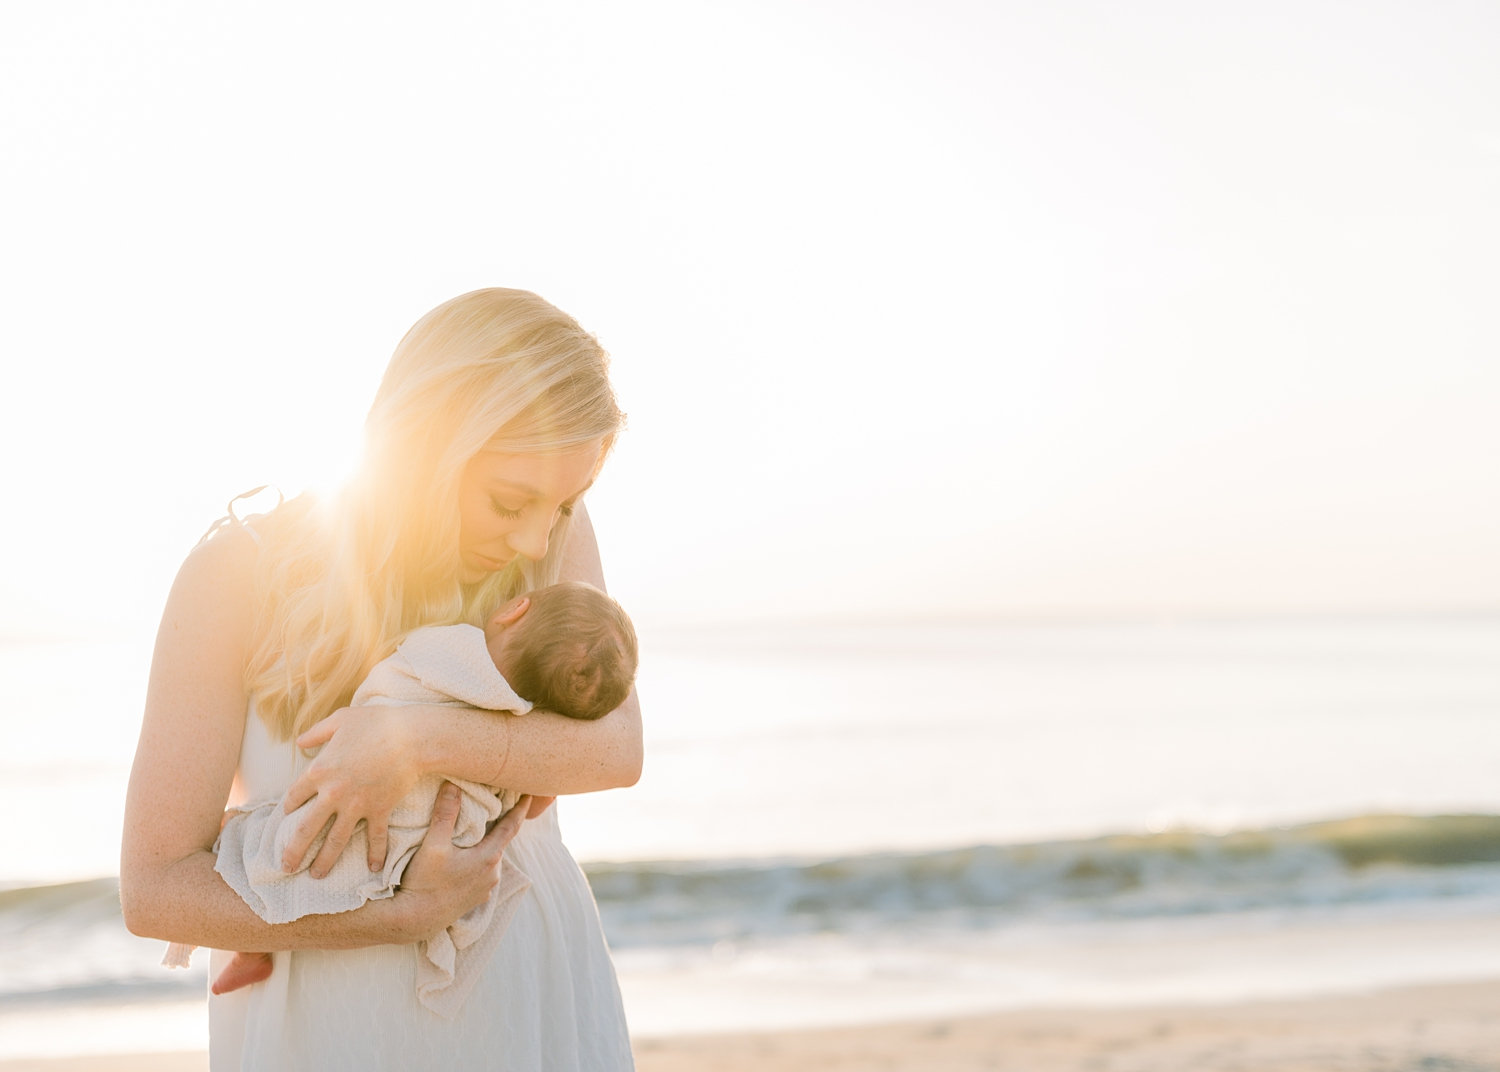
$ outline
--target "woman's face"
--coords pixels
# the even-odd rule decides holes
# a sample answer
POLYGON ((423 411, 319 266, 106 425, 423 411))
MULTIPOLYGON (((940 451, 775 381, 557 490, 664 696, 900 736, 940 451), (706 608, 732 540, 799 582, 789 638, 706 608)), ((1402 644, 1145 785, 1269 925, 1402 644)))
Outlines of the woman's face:
POLYGON ((550 532, 561 515, 571 512, 574 503, 594 480, 603 446, 602 439, 562 454, 509 454, 485 451, 470 460, 462 474, 459 492, 461 522, 460 547, 463 583, 473 583, 509 564, 517 555, 536 561, 546 554, 550 532))

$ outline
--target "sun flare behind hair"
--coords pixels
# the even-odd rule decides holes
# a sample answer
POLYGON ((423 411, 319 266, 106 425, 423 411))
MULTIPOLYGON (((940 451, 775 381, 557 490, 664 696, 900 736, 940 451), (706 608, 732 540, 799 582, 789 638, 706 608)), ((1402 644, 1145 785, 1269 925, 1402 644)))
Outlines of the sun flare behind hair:
POLYGON ((555 454, 602 440, 601 464, 624 420, 608 379, 608 358, 596 339, 565 314, 530 292, 493 288, 464 294, 430 311, 400 340, 366 419, 364 453, 354 475, 338 496, 324 502, 301 495, 254 524, 261 545, 256 580, 260 610, 246 672, 246 687, 272 734, 288 740, 348 702, 359 682, 413 627, 476 621, 482 607, 556 581, 569 521, 566 510, 553 525, 546 555, 534 563, 521 558, 473 585, 461 583, 459 484, 466 463, 486 449, 513 454, 555 454))

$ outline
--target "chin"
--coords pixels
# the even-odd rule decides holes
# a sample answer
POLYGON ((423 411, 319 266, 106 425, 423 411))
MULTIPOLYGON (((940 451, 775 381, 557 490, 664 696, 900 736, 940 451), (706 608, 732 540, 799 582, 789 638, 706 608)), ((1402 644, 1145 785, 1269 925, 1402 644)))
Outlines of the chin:
POLYGON ((474 552, 464 564, 465 573, 477 573, 481 577, 500 572, 508 567, 512 559, 500 560, 474 552))

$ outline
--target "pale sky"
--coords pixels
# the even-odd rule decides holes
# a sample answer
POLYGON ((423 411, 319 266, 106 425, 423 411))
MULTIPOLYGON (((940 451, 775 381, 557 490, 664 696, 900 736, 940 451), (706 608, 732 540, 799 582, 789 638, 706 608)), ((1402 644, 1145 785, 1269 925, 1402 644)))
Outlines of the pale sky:
POLYGON ((0 238, 6 389, 0 397, 7 523, 0 531, 0 634, 151 623, 177 562, 233 493, 269 481, 290 492, 331 479, 350 458, 383 364, 406 327, 435 303, 481 285, 531 288, 573 314, 610 349, 630 428, 591 499, 612 588, 643 624, 806 616, 1439 610, 1500 607, 1500 419, 1500 66, 1500 11, 1488 4, 900 3, 259 4, 9 5, 0 10, 0 238))

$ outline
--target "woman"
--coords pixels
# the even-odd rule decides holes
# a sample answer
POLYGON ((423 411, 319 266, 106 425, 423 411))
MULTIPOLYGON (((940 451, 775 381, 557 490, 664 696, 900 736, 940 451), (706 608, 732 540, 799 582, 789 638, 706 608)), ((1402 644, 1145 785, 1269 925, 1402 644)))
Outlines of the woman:
POLYGON ((300 497, 247 525, 231 521, 189 554, 169 597, 154 655, 143 727, 127 798, 120 900, 134 933, 226 950, 275 951, 273 976, 260 985, 210 1000, 213 1069, 377 1068, 620 1069, 632 1066, 618 990, 588 886, 560 840, 551 796, 634 784, 641 764, 640 718, 635 696, 603 720, 584 723, 541 712, 522 717, 441 707, 346 708, 363 676, 413 627, 478 620, 485 608, 529 588, 568 578, 604 586, 596 543, 581 504, 621 424, 599 344, 567 316, 528 292, 495 289, 466 294, 431 311, 398 346, 367 419, 365 458, 350 486, 327 508, 300 497), (311 815, 287 855, 297 858, 325 825, 330 832, 311 870, 325 873, 360 822, 365 822, 370 866, 381 865, 390 810, 427 771, 532 793, 528 822, 513 813, 472 849, 457 849, 449 842, 457 802, 446 794, 396 896, 350 912, 267 926, 218 878, 211 849, 226 802, 287 796, 287 810, 312 799, 311 815), (442 1020, 415 1002, 415 946, 488 896, 502 851, 534 881, 484 977, 455 1021, 442 1020), (310 764, 298 749, 322 748, 310 764))

